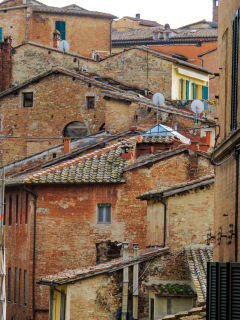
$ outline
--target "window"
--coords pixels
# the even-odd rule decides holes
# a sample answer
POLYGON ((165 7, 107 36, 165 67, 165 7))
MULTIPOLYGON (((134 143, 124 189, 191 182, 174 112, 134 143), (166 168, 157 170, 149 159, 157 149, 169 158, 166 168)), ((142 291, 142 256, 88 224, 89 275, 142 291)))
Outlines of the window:
POLYGON ((90 109, 94 109, 95 105, 95 97, 94 96, 91 96, 87 97, 87 108, 90 109))
POLYGON ((17 193, 16 198, 16 209, 15 207, 16 213, 16 224, 18 224, 18 218, 19 204, 19 196, 17 193))
POLYGON ((33 107, 33 92, 24 92, 23 95, 23 107, 33 107))
POLYGON ((15 268, 15 276, 14 291, 14 303, 17 303, 17 268, 15 268))
POLYGON ((25 204, 25 224, 29 223, 28 222, 28 202, 29 196, 27 192, 26 194, 26 198, 25 201, 26 199, 25 204))
POLYGON ((2 27, 0 27, 0 41, 2 41, 2 27))
POLYGON ((111 223, 111 204, 109 203, 99 203, 98 206, 98 223, 111 223))
POLYGON ((76 121, 69 123, 65 128, 63 132, 63 136, 65 137, 74 138, 78 138, 84 136, 88 136, 89 134, 88 129, 86 125, 80 122, 76 121))
POLYGON ((66 22, 64 21, 55 21, 55 29, 59 31, 61 35, 61 40, 66 40, 66 22))
POLYGON ((9 196, 9 226, 12 225, 12 196, 9 196))
POLYGON ((239 36, 239 10, 237 10, 233 18, 232 29, 232 78, 231 99, 231 130, 236 130, 237 126, 237 106, 238 86, 238 56, 239 36))
POLYGON ((11 301, 11 268, 9 268, 8 271, 8 301, 11 301))
POLYGON ((229 263, 212 262, 208 263, 207 276, 207 311, 206 320, 236 319, 240 319, 240 310, 239 306, 240 296, 240 263, 229 263))
POLYGON ((27 305, 27 270, 24 270, 24 305, 27 305))
POLYGON ((193 97, 192 97, 194 101, 196 98, 196 83, 192 83, 192 87, 193 91, 192 90, 193 94, 193 97))

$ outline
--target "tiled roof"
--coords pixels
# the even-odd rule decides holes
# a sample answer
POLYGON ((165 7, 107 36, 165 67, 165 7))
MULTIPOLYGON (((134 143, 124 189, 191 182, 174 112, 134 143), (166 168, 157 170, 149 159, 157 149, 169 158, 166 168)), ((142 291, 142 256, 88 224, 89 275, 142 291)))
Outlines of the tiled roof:
POLYGON ((72 7, 69 9, 65 7, 61 8, 49 6, 34 6, 33 9, 33 11, 38 12, 57 13, 80 15, 84 15, 99 16, 113 19, 118 17, 107 13, 105 13, 95 11, 91 11, 84 9, 80 10, 79 8, 75 8, 73 9, 72 7))
POLYGON ((139 256, 134 258, 132 254, 129 254, 129 258, 125 259, 121 258, 112 260, 106 263, 79 269, 69 270, 64 271, 59 273, 55 275, 51 275, 41 278, 40 283, 43 284, 60 284, 69 283, 89 277, 108 272, 112 272, 112 271, 121 269, 128 265, 132 265, 137 262, 139 263, 150 260, 157 256, 168 253, 170 248, 166 247, 164 248, 151 248, 143 249, 139 250, 139 256))
POLYGON ((171 37, 172 39, 177 38, 204 38, 213 37, 217 38, 218 32, 218 30, 217 29, 207 28, 201 28, 199 29, 184 29, 179 32, 171 37))
MULTIPOLYGON (((134 163, 131 163, 124 168, 124 171, 126 171, 134 169, 148 164, 149 163, 153 163, 176 155, 182 153, 189 153, 190 147, 183 147, 185 148, 180 147, 176 147, 176 148, 165 151, 158 151, 153 154, 148 154, 150 155, 143 156, 138 159, 135 160, 134 163)), ((197 151, 195 153, 199 155, 201 155, 209 159, 211 159, 210 154, 197 151)))
MULTIPOLYGON (((214 74, 214 72, 208 69, 203 68, 196 65, 191 64, 173 57, 168 56, 164 54, 160 53, 155 50, 149 48, 145 46, 136 46, 136 47, 125 49, 125 52, 132 50, 139 50, 144 52, 148 52, 148 54, 152 54, 155 58, 158 58, 164 60, 169 61, 173 63, 181 65, 209 74, 214 74)), ((122 51, 121 53, 115 54, 118 55, 122 55, 122 51)), ((105 59, 110 59, 109 57, 105 59)))
MULTIPOLYGON (((145 138, 138 136, 134 137, 117 143, 102 149, 86 154, 86 155, 77 157, 72 160, 63 162, 54 166, 49 167, 48 169, 35 171, 34 173, 30 173, 14 177, 9 177, 6 181, 6 185, 12 185, 28 183, 35 184, 72 184, 95 183, 118 183, 125 182, 123 177, 124 169, 131 161, 130 159, 122 159, 121 154, 125 147, 131 148, 131 153, 134 153, 135 144, 141 141, 145 142, 145 138)), ((173 140, 169 137, 159 137, 158 141, 156 141, 156 136, 153 142, 168 144, 173 140)))
POLYGON ((170 187, 165 188, 161 188, 158 190, 154 190, 146 193, 138 197, 138 199, 146 200, 147 199, 159 197, 167 197, 196 188, 206 185, 214 183, 214 175, 208 175, 198 179, 190 181, 187 181, 183 183, 170 186, 170 187))
POLYGON ((190 285, 186 284, 180 284, 176 283, 172 284, 170 283, 166 283, 168 284, 154 284, 150 286, 148 286, 148 289, 154 294, 160 296, 194 296, 192 295, 196 296, 196 294, 190 285))
POLYGON ((191 27, 195 25, 201 24, 201 23, 209 25, 211 28, 211 26, 216 27, 217 25, 217 23, 216 22, 208 21, 207 21, 204 19, 199 21, 186 25, 183 26, 177 29, 180 30, 184 28, 185 29, 191 27))
POLYGON ((207 282, 207 262, 212 261, 213 261, 213 250, 212 246, 208 246, 200 245, 198 246, 191 246, 185 247, 185 254, 188 264, 191 276, 197 292, 198 298, 199 303, 204 303, 206 300, 206 296, 207 292, 206 288, 207 282))
POLYGON ((141 19, 127 16, 122 17, 125 18, 127 18, 134 21, 139 21, 139 24, 142 25, 148 26, 151 27, 161 26, 162 25, 158 23, 158 22, 150 20, 141 19))
POLYGON ((164 30, 162 26, 156 26, 158 27, 146 28, 141 28, 128 31, 124 32, 113 32, 112 35, 112 40, 123 40, 140 39, 152 39, 153 37, 153 33, 155 32, 162 31, 164 30))

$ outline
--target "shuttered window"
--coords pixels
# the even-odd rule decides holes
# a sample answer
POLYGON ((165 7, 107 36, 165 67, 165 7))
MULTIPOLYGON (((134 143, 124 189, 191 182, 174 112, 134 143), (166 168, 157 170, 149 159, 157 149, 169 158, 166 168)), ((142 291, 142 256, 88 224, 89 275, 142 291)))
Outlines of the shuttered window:
POLYGON ((189 82, 190 81, 186 80, 186 100, 189 100, 189 82))
POLYGON ((238 86, 238 56, 239 36, 239 9, 238 9, 233 18, 232 29, 232 76, 231 97, 231 130, 236 130, 237 126, 237 106, 238 86))
POLYGON ((182 101, 183 97, 183 80, 181 77, 180 82, 180 98, 182 101))
POLYGON ((240 320, 240 263, 212 263, 208 263, 207 286, 207 320, 224 320, 228 319, 235 320, 240 320))
POLYGON ((194 83, 192 84, 193 94, 193 100, 196 99, 196 83, 194 83))
POLYGON ((66 40, 66 22, 64 21, 55 21, 55 29, 59 31, 61 35, 61 40, 66 40))
POLYGON ((208 86, 202 86, 202 99, 208 101, 208 86))
POLYGON ((1 42, 3 37, 2 36, 2 27, 0 27, 0 40, 1 42))

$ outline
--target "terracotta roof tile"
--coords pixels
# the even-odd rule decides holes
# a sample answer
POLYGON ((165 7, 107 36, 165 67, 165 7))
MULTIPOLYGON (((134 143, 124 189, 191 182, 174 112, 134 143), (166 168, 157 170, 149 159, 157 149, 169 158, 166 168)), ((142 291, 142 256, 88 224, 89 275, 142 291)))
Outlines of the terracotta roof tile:
POLYGON ((142 25, 148 26, 151 27, 161 26, 162 25, 158 23, 158 22, 150 20, 141 19, 127 16, 122 17, 125 18, 127 18, 134 21, 139 21, 139 24, 142 25))
POLYGON ((191 246, 185 247, 185 254, 192 279, 196 289, 198 297, 198 302, 202 303, 206 301, 206 295, 207 293, 206 288, 207 282, 206 284, 207 278, 207 262, 212 262, 213 260, 213 250, 212 246, 202 246, 198 245, 200 246, 191 246))

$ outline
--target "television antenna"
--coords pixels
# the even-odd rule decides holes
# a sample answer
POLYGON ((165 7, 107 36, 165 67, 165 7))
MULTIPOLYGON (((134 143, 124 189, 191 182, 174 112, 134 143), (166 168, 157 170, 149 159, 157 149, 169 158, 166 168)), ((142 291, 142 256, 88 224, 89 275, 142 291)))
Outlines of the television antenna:
POLYGON ((155 93, 153 96, 153 102, 157 107, 157 125, 159 124, 158 117, 158 110, 159 106, 160 106, 164 105, 165 99, 163 95, 164 94, 162 94, 158 92, 159 93, 155 93))
POLYGON ((199 112, 200 115, 204 109, 204 105, 202 101, 200 100, 194 100, 191 104, 191 110, 196 114, 195 123, 195 132, 197 132, 197 125, 198 121, 197 116, 199 112))
POLYGON ((64 66, 64 53, 68 52, 69 50, 69 44, 66 40, 62 40, 59 45, 59 49, 63 52, 63 68, 64 66))

